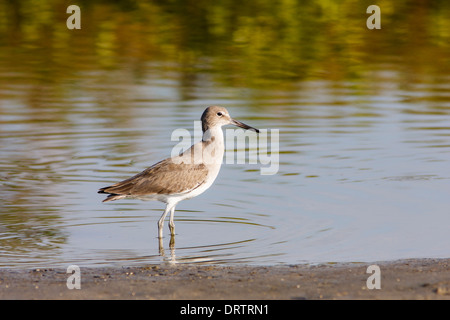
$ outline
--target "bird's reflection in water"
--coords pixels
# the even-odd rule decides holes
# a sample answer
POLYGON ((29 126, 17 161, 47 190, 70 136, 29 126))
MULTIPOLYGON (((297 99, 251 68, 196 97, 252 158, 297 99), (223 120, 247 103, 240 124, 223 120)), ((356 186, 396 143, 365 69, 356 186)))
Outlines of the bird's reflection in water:
POLYGON ((163 239, 162 237, 158 237, 159 245, 159 253, 162 258, 163 256, 164 261, 167 262, 174 264, 178 261, 176 261, 175 250, 175 237, 172 233, 170 237, 169 248, 170 252, 170 256, 167 256, 165 252, 163 241, 163 239))

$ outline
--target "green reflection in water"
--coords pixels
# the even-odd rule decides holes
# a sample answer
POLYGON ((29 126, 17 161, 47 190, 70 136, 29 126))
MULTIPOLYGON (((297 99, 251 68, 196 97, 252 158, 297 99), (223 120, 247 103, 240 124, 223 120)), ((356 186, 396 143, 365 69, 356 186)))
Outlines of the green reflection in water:
POLYGON ((82 29, 69 31, 64 24, 68 16, 65 12, 67 2, 59 0, 36 1, 0 1, 0 35, 3 67, 32 74, 34 81, 56 83, 72 80, 84 70, 128 68, 136 80, 141 78, 147 64, 157 64, 156 68, 183 71, 183 80, 188 87, 200 72, 212 72, 218 81, 230 86, 289 86, 294 81, 313 78, 338 80, 371 77, 367 73, 376 69, 379 63, 399 63, 404 67, 405 75, 418 79, 442 72, 442 68, 449 69, 450 20, 450 4, 446 1, 419 2, 413 1, 378 1, 382 15, 382 30, 370 30, 366 28, 366 9, 373 1, 263 1, 123 1, 108 3, 101 1, 81 1, 82 29))

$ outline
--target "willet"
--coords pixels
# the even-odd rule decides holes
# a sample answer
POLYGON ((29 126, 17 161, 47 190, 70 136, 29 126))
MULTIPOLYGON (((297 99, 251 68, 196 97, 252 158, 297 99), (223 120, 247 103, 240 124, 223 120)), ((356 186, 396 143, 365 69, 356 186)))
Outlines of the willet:
POLYGON ((201 117, 203 135, 201 141, 192 145, 189 149, 177 156, 165 159, 155 164, 134 176, 111 186, 102 188, 97 192, 109 195, 103 202, 128 198, 146 200, 156 200, 167 204, 164 212, 158 222, 158 235, 161 240, 163 233, 163 224, 165 218, 170 211, 169 227, 172 237, 175 233, 174 214, 176 205, 181 201, 195 197, 207 190, 214 182, 220 170, 224 153, 224 138, 221 126, 231 124, 246 129, 251 129, 259 133, 259 130, 231 118, 228 112, 225 108, 217 106, 210 106, 203 113, 201 117))

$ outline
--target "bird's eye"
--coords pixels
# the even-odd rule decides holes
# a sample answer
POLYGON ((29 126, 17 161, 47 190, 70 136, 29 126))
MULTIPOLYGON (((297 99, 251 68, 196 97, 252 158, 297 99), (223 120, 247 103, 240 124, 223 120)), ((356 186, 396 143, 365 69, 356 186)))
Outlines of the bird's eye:
POLYGON ((222 112, 218 112, 217 115, 220 117, 223 115, 222 112))

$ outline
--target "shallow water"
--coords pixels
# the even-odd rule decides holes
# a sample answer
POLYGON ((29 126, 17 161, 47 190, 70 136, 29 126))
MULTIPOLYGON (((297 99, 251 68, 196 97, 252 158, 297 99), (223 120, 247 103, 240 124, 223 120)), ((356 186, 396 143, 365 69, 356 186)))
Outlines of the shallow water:
POLYGON ((215 70, 214 62, 225 58, 213 54, 212 62, 201 56, 191 71, 178 62, 131 56, 126 59, 140 59, 138 71, 132 64, 115 62, 114 67, 98 65, 88 58, 76 63, 86 68, 63 76, 39 65, 47 54, 33 56, 34 51, 21 44, 29 65, 21 66, 11 63, 15 46, 4 44, 0 96, 0 267, 45 267, 127 265, 169 262, 192 263, 240 263, 266 265, 300 263, 389 260, 422 257, 448 257, 450 253, 450 80, 450 74, 445 66, 428 77, 409 77, 413 72, 405 70, 407 65, 389 62, 396 59, 387 53, 383 63, 373 65, 358 78, 319 76, 303 79, 279 79, 278 85, 266 84, 265 76, 254 75, 249 85, 229 81, 236 71, 215 70), (129 177, 171 154, 172 147, 179 141, 171 141, 171 133, 179 127, 194 131, 194 120, 198 120, 205 107, 212 104, 226 106, 233 117, 259 129, 279 129, 279 171, 273 175, 260 175, 261 164, 224 164, 214 185, 200 197, 179 203, 175 214, 176 234, 172 249, 166 221, 163 243, 158 242, 156 223, 165 207, 162 203, 131 200, 102 203, 103 196, 96 193, 99 188, 129 177))

